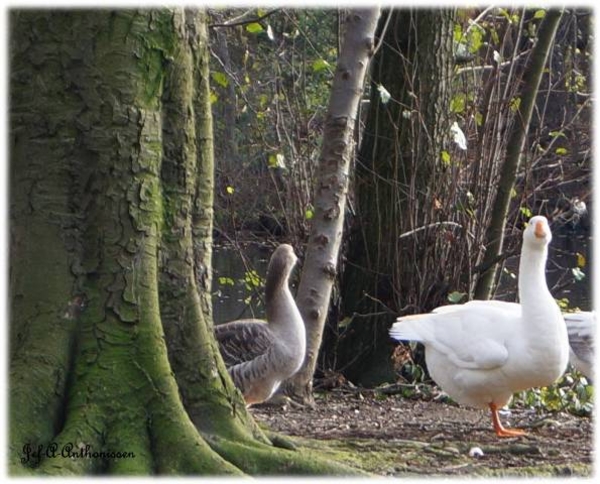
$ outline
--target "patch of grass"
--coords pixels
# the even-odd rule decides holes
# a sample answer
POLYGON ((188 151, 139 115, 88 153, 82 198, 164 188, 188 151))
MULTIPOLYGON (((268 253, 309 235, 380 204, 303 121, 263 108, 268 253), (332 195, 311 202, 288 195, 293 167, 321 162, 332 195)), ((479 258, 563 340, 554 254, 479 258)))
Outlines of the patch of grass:
MULTIPOLYGON (((324 458, 351 466, 367 473, 383 476, 450 476, 455 475, 489 477, 539 477, 576 476, 583 477, 590 476, 592 472, 592 465, 577 463, 565 465, 546 464, 542 463, 538 466, 526 466, 498 467, 498 462, 492 462, 471 458, 468 454, 469 449, 473 444, 449 441, 432 443, 413 440, 395 439, 384 440, 370 439, 343 439, 319 440, 300 437, 285 437, 292 440, 299 450, 304 449, 317 452, 324 458)), ((523 453, 535 454, 541 452, 533 445, 500 442, 492 448, 485 447, 485 455, 502 454, 519 455, 523 453)))
POLYGON ((425 465, 426 454, 420 451, 418 443, 407 441, 402 445, 395 441, 381 441, 370 439, 318 440, 295 437, 297 444, 301 447, 317 450, 325 457, 360 469, 366 472, 379 475, 415 474, 403 466, 406 457, 419 460, 420 465, 425 465))
POLYGON ((475 471, 475 474, 484 475, 491 477, 579 477, 592 477, 592 465, 576 463, 562 466, 552 465, 544 465, 532 467, 507 468, 499 469, 486 469, 485 475, 475 471))

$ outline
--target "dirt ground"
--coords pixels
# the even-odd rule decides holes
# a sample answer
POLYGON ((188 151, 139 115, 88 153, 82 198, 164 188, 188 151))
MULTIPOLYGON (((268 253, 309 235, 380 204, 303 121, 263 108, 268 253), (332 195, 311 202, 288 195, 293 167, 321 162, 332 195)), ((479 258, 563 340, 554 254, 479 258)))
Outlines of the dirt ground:
POLYGON ((315 407, 275 406, 267 405, 250 408, 255 419, 265 428, 289 437, 296 446, 318 449, 322 453, 377 475, 412 475, 585 476, 593 475, 594 439, 592 419, 564 413, 541 414, 528 410, 513 410, 501 417, 505 426, 522 428, 528 431, 528 436, 516 438, 497 438, 493 432, 489 412, 461 407, 438 400, 407 399, 397 395, 386 395, 372 391, 353 389, 337 389, 315 395, 316 403, 315 407))

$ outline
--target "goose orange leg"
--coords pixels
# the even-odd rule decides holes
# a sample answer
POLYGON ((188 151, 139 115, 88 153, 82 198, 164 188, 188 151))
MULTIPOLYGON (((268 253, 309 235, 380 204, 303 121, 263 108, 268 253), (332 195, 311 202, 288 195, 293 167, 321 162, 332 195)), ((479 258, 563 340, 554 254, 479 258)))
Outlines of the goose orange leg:
POLYGON ((498 437, 513 437, 522 436, 527 434, 524 430, 518 429, 507 429, 502 426, 498 413, 498 408, 494 403, 490 403, 489 407, 492 413, 492 419, 493 425, 495 432, 498 437))

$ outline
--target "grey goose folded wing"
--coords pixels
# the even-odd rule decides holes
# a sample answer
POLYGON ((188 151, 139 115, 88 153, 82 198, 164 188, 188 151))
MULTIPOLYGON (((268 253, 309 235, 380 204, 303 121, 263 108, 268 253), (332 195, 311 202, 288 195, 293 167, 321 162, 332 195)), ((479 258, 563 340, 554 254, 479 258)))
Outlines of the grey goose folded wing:
POLYGON ((570 347, 577 357, 583 361, 590 364, 593 362, 594 344, 595 318, 588 313, 569 313, 564 315, 565 320, 567 325, 567 329, 570 347))
POLYGON ((571 349, 579 359, 591 365, 593 362, 593 351, 594 351, 592 342, 589 336, 582 337, 578 335, 570 336, 569 337, 569 341, 571 349))
POLYGON ((219 344, 219 349, 227 368, 253 359, 267 352, 268 348, 275 344, 275 339, 266 322, 259 320, 240 320, 215 326, 215 336, 219 344))

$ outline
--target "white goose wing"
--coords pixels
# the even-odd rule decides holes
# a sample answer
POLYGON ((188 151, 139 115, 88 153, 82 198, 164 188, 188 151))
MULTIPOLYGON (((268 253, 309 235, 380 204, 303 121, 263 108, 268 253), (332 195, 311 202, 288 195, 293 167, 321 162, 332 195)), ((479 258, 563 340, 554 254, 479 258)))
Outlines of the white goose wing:
POLYGON ((438 308, 432 313, 399 318, 389 331, 393 339, 418 341, 430 346, 443 355, 453 364, 461 368, 470 369, 493 369, 505 364, 509 356, 507 341, 517 333, 521 318, 520 306, 513 303, 475 301, 460 305, 445 306, 438 308))
POLYGON ((507 314, 512 314, 519 318, 521 314, 521 305, 517 303, 494 300, 475 300, 462 304, 454 304, 437 307, 432 312, 437 314, 442 313, 448 313, 460 311, 465 311, 467 307, 471 310, 475 310, 480 308, 485 311, 489 308, 496 308, 501 310, 507 314))

